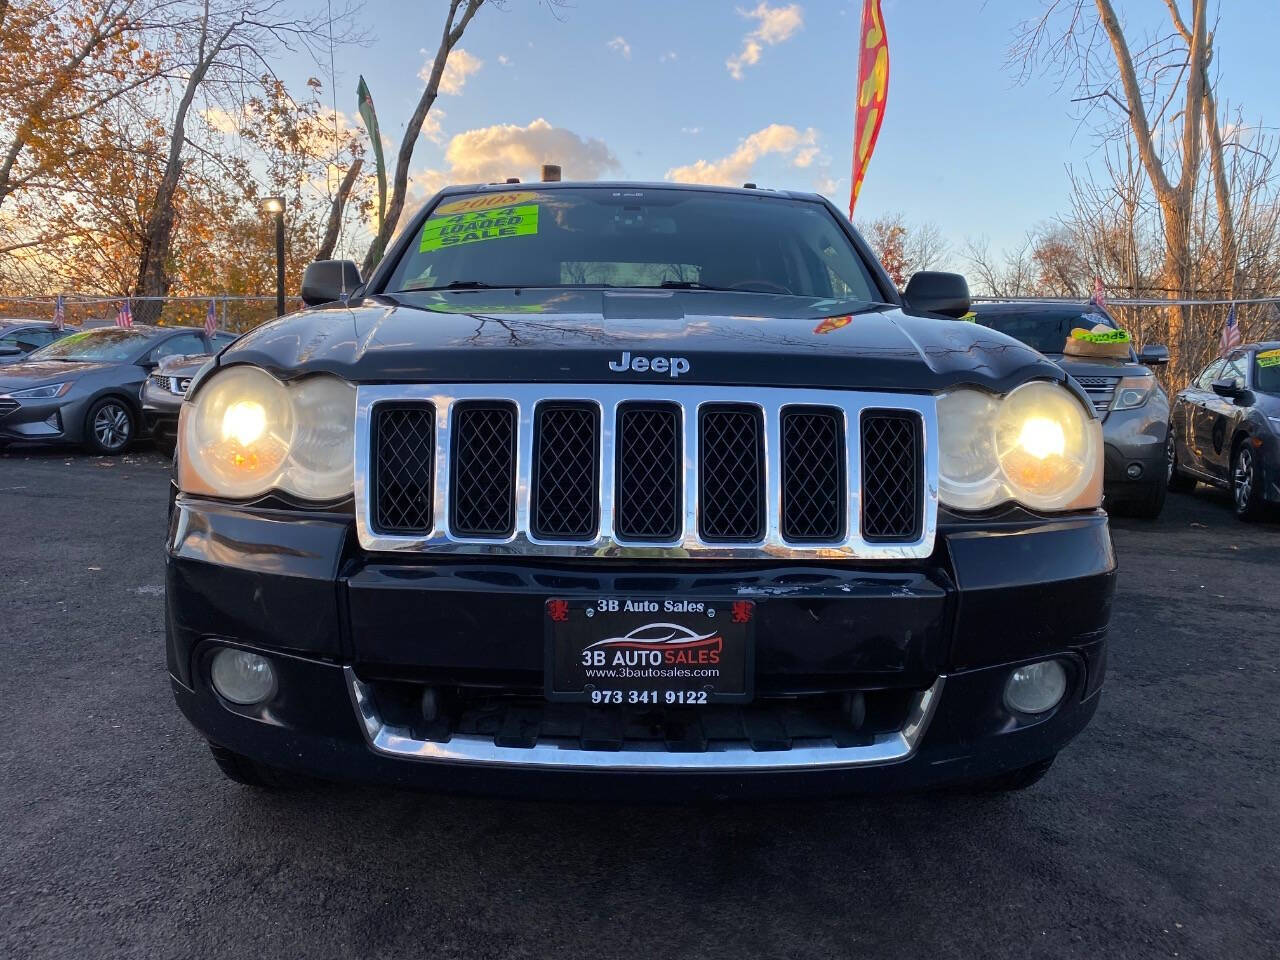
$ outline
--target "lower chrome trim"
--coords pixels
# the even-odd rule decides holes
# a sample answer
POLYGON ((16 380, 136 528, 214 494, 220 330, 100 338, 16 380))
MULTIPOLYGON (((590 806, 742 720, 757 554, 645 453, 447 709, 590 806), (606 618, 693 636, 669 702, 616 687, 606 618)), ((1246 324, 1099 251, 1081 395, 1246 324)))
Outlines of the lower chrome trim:
POLYGON ((490 738, 471 735, 457 736, 445 743, 413 739, 408 729, 388 725, 378 716, 371 689, 357 678, 352 667, 345 667, 345 674, 351 698, 370 748, 378 754, 415 761, 506 767, 621 772, 694 772, 701 773, 853 768, 892 763, 909 758, 920 744, 941 696, 945 678, 940 676, 932 686, 916 695, 903 730, 877 735, 871 745, 842 748, 829 741, 806 741, 788 750, 756 751, 742 744, 712 741, 703 753, 681 753, 651 750, 637 743, 616 751, 582 750, 576 741, 544 739, 531 748, 500 747, 490 738))

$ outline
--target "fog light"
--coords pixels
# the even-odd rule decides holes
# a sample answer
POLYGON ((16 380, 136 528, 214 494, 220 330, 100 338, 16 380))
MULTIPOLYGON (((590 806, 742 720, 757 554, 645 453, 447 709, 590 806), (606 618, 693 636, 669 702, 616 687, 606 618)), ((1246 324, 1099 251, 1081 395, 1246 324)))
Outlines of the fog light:
POLYGON ((221 696, 234 703, 247 705, 260 702, 268 698, 275 690, 276 682, 273 668, 267 659, 255 653, 229 648, 221 648, 214 655, 211 667, 211 679, 214 687, 221 696))
POLYGON ((1038 714, 1050 710, 1060 702, 1066 691, 1067 683, 1066 672, 1058 660, 1048 660, 1016 668, 1010 675, 1006 684, 1004 696, 1005 705, 1012 711, 1027 714, 1038 714))
POLYGON ((1126 471, 1128 477, 1135 480, 1141 477, 1143 472, 1143 468, 1141 464, 1136 463, 1132 463, 1127 466, 1126 471))

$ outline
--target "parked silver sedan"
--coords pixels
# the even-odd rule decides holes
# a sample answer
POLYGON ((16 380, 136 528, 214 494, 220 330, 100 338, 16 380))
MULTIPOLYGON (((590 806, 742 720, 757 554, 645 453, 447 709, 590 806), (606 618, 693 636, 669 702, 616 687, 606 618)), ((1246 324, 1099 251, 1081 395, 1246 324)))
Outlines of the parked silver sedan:
POLYGON ((143 432, 141 388, 149 373, 168 355, 214 354, 236 338, 232 334, 218 333, 209 339, 200 328, 158 327, 138 324, 130 328, 106 327, 73 333, 32 353, 26 361, 0 368, 0 446, 18 442, 82 444, 90 453, 118 454, 143 432))
POLYGON ((142 404, 145 427, 160 448, 171 455, 176 442, 179 413, 188 388, 193 378, 210 359, 209 355, 174 355, 163 359, 147 379, 142 389, 142 404))

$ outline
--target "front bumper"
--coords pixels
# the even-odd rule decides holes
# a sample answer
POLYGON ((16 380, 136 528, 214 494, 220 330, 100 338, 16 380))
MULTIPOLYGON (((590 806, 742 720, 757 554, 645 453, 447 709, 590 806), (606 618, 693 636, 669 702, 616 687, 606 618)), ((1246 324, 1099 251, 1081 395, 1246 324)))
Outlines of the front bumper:
POLYGON ((141 394, 144 424, 148 434, 158 439, 169 440, 176 438, 179 413, 184 398, 161 387, 148 379, 144 385, 141 394))
POLYGON ((16 408, 0 410, 0 440, 11 442, 34 443, 67 441, 78 442, 81 437, 86 404, 84 400, 63 397, 47 400, 20 399, 16 408))
POLYGON ((1168 422, 1167 405, 1158 403, 1154 399, 1142 407, 1131 410, 1111 411, 1104 420, 1104 488, 1108 502, 1139 500, 1148 497, 1153 487, 1167 482, 1167 441, 1168 422))
POLYGON ((1052 756, 1088 724, 1102 684, 1115 563, 1104 515, 1094 514, 1049 522, 1024 518, 975 530, 942 527, 934 559, 916 564, 673 564, 366 556, 357 548, 349 517, 331 514, 287 515, 182 499, 174 505, 167 558, 168 662, 178 705, 205 737, 264 763, 327 777, 439 789, 567 796, 656 793, 666 796, 772 796, 912 789, 988 776, 1052 756), (742 596, 757 602, 756 703, 741 712, 742 737, 694 737, 699 746, 628 742, 601 750, 585 719, 568 733, 540 711, 543 602, 548 595, 626 591, 682 596, 742 596), (388 710, 383 694, 429 685, 521 700, 493 727, 432 733, 388 710), (898 720, 855 737, 779 735, 768 711, 864 690, 869 699, 902 705, 898 720), (273 660, 279 692, 262 707, 241 707, 222 700, 209 685, 207 666, 210 650, 227 643, 254 649, 273 660), (1014 664, 1058 656, 1067 668, 1070 689, 1057 708, 1036 717, 1013 715, 1002 703, 1003 684, 1014 664), (526 727, 509 737, 508 720, 519 712, 526 727))

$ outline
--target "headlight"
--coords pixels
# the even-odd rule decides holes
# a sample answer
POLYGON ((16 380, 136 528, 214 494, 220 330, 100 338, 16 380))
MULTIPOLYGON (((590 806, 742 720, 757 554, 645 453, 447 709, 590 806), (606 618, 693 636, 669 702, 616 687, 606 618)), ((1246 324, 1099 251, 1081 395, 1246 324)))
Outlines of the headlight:
POLYGON ((1116 387, 1110 409, 1115 410, 1124 410, 1133 409, 1143 406, 1149 399, 1154 389, 1155 381, 1154 376, 1135 376, 1122 378, 1116 387))
POLYGON ((4 395, 13 399, 51 399, 63 396, 71 389, 74 383, 71 381, 14 391, 4 395))
POLYGON ((179 486, 185 492, 239 499, 258 496, 276 488, 307 500, 335 500, 353 492, 353 441, 355 389, 345 381, 325 374, 286 385, 257 367, 241 365, 213 375, 191 402, 183 407, 180 427, 179 486))
POLYGON ((938 400, 940 500, 959 510, 982 510, 1012 499, 1038 510, 1065 510, 1099 506, 1101 499, 1102 446, 1101 427, 1070 391, 1052 382, 1034 381, 1022 385, 1003 398, 973 389, 961 388, 941 395, 938 400))

